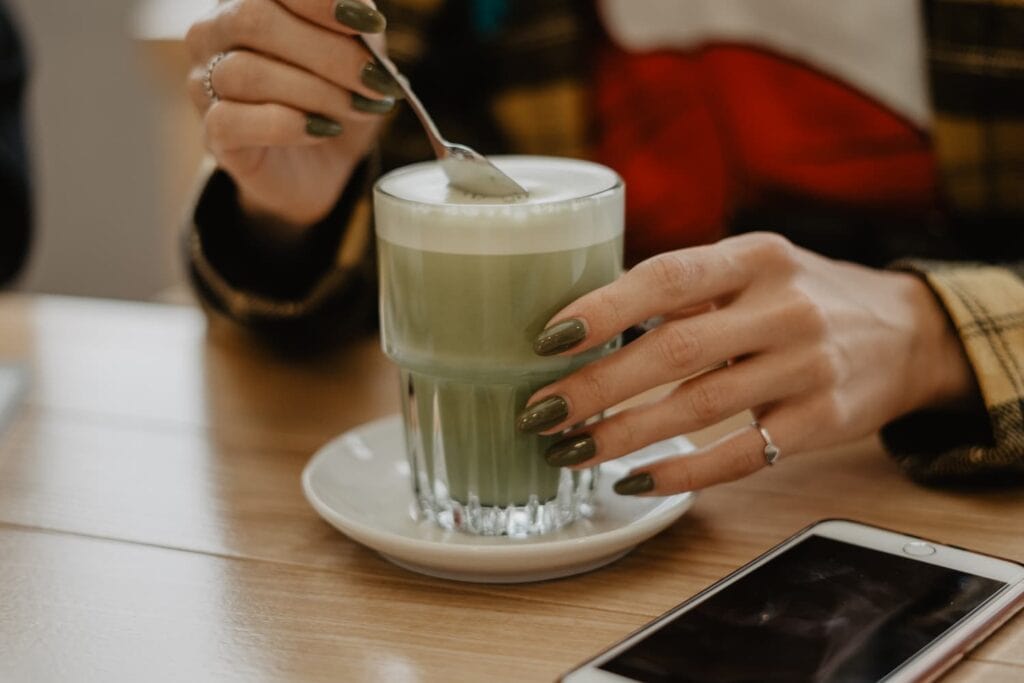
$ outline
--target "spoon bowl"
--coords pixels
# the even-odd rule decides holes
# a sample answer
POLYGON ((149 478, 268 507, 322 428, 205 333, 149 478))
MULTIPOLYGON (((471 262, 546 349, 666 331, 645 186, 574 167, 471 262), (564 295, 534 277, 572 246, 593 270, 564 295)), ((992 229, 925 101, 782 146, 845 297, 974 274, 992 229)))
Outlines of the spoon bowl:
POLYGON ((468 146, 447 141, 442 135, 422 104, 411 88, 408 80, 361 34, 360 40, 377 62, 394 78, 424 129, 433 150, 451 186, 468 193, 490 197, 506 198, 526 195, 527 191, 515 181, 499 169, 485 157, 468 146))

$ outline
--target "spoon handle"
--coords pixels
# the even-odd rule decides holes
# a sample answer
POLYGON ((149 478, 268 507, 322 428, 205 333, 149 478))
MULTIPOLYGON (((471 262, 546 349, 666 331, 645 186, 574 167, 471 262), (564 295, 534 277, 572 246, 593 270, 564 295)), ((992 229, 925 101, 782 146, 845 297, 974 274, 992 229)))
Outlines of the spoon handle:
POLYGON ((425 131, 434 153, 439 160, 443 160, 449 156, 448 144, 441 135, 436 125, 410 86, 408 80, 398 72, 396 68, 368 41, 364 35, 359 34, 358 38, 380 66, 385 69, 398 84, 411 107, 425 131))

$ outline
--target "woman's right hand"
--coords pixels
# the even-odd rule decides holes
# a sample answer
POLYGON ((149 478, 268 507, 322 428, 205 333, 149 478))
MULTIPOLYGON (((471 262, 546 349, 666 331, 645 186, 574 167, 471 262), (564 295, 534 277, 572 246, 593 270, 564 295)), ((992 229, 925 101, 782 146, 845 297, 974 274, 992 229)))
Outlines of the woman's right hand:
POLYGON ((223 0, 209 16, 193 25, 186 38, 192 61, 188 92, 203 117, 206 146, 238 186, 240 205, 250 217, 282 224, 299 232, 329 214, 361 159, 369 152, 382 125, 382 114, 392 109, 399 88, 354 36, 363 32, 382 49, 385 20, 369 0, 223 0), (209 75, 216 98, 210 97, 203 81, 216 54, 225 53, 209 75))

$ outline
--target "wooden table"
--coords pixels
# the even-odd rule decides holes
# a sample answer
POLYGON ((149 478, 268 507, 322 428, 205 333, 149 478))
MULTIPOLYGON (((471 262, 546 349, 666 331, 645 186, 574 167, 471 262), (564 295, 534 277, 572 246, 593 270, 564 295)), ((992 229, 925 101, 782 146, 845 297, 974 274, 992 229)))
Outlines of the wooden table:
MULTIPOLYGON (((0 296, 0 360, 23 360, 33 376, 28 398, 0 439, 0 681, 343 681, 546 681, 812 522, 825 517, 850 517, 1024 561, 1024 498, 1019 491, 968 493, 923 489, 904 478, 873 441, 791 460, 744 480, 702 493, 694 509, 671 528, 610 567, 577 578, 519 586, 469 585, 430 579, 397 568, 328 527, 303 500, 299 472, 318 445, 343 430, 397 409, 396 375, 370 339, 329 358, 290 363, 261 351, 232 329, 207 329, 203 315, 195 309, 86 300, 0 296)), ((1017 617, 955 669, 948 680, 1024 681, 1024 618, 1017 617)))

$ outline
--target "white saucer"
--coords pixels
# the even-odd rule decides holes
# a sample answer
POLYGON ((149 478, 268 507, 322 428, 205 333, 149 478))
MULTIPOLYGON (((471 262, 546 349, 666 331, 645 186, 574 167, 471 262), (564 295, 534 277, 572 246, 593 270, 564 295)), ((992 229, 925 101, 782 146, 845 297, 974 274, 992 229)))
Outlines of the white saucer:
POLYGON ((598 483, 595 514, 553 533, 522 539, 477 536, 444 530, 428 520, 417 522, 400 416, 392 416, 347 431, 321 448, 305 467, 302 478, 305 497, 324 519, 354 540, 380 553, 384 558, 411 571, 453 580, 486 583, 519 583, 563 577, 592 570, 619 559, 643 541, 665 529, 690 507, 696 494, 687 493, 661 498, 620 496, 611 491, 612 484, 634 467, 650 460, 695 450, 690 442, 681 437, 666 440, 604 465, 598 483))

